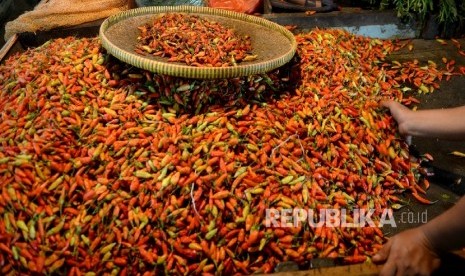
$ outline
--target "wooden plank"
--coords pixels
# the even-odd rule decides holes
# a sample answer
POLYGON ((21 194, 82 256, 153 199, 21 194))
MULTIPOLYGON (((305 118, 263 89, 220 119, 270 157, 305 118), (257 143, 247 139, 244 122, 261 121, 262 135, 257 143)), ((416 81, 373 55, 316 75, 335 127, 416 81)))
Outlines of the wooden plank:
POLYGON ((354 275, 361 276, 374 276, 378 275, 382 266, 368 263, 361 264, 342 266, 331 267, 317 268, 309 270, 303 271, 281 272, 273 274, 271 275, 275 276, 356 276, 354 275))
MULTIPOLYGON (((293 271, 273 273, 272 276, 374 276, 379 275, 382 265, 376 265, 372 263, 359 264, 342 266, 326 267, 318 268, 302 271, 293 271)), ((456 250, 441 257, 441 267, 437 270, 435 275, 449 275, 452 273, 465 271, 465 250, 456 250)), ((455 275, 463 275, 461 274, 452 274, 455 275)))
POLYGON ((18 35, 16 34, 14 35, 8 39, 8 40, 3 46, 0 50, 0 61, 4 61, 3 60, 13 46, 16 42, 18 38, 18 35))

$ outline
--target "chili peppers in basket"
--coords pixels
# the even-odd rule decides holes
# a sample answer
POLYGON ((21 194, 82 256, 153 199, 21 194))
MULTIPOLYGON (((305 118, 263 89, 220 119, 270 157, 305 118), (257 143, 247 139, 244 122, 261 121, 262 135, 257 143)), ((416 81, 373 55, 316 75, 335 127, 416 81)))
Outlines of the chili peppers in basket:
POLYGON ((238 34, 234 29, 225 26, 219 23, 199 16, 180 13, 167 13, 155 19, 152 24, 146 24, 139 27, 140 33, 135 51, 140 54, 149 54, 155 56, 166 57, 169 62, 180 62, 192 66, 203 67, 207 66, 212 67, 221 67, 234 66, 241 62, 256 60, 257 56, 252 53, 253 50, 250 36, 238 34))

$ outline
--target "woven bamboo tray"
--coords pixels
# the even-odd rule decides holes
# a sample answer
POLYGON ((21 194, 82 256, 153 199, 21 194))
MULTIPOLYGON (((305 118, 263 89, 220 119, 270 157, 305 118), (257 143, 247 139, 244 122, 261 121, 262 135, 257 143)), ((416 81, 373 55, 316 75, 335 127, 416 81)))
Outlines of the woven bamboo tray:
POLYGON ((179 77, 206 79, 230 78, 251 75, 269 71, 284 65, 294 56, 297 45, 293 34, 282 26, 262 18, 235 12, 198 6, 153 6, 133 9, 119 13, 108 18, 103 22, 100 28, 100 36, 103 46, 111 54, 124 62, 149 71, 179 77), (165 13, 183 13, 201 16, 208 20, 212 20, 220 23, 229 28, 233 28, 241 35, 250 35, 254 54, 259 56, 255 61, 242 62, 236 66, 226 67, 197 67, 175 62, 168 62, 166 58, 138 54, 134 52, 139 32, 138 27, 151 22, 157 17, 165 13))

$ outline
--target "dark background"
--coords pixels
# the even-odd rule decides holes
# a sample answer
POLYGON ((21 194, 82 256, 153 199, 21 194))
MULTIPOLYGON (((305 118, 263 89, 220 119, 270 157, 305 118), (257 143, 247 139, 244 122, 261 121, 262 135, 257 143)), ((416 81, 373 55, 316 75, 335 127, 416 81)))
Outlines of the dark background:
POLYGON ((6 23, 13 20, 26 11, 32 10, 37 3, 41 1, 37 0, 12 0, 14 1, 6 0, 0 0, 0 6, 3 10, 0 13, 0 47, 4 45, 5 41, 4 39, 5 27, 6 23), (12 3, 8 5, 8 3, 12 3))

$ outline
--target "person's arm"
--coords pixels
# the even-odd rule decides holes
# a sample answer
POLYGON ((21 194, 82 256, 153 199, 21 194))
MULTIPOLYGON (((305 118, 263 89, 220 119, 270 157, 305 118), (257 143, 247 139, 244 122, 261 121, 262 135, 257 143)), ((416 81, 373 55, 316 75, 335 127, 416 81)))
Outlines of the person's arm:
POLYGON ((465 197, 460 199, 457 204, 431 221, 419 227, 401 232, 390 239, 383 247, 373 258, 374 263, 385 263, 381 271, 380 275, 384 276, 391 275, 428 275, 438 268, 440 264, 439 254, 442 252, 447 252, 465 247, 465 221, 462 216, 465 212, 465 197))
POLYGON ((407 136, 414 136, 429 137, 449 139, 458 139, 465 138, 465 106, 443 109, 436 109, 412 111, 400 103, 390 100, 380 103, 384 106, 387 107, 398 124, 400 133, 407 136))
POLYGON ((432 247, 437 251, 442 252, 446 252, 463 248, 465 247, 465 221, 464 217, 465 211, 465 197, 462 197, 456 204, 445 212, 434 219, 430 222, 420 227, 430 242, 432 247))
MULTIPOLYGON (((439 253, 446 252, 465 247, 465 220, 462 216, 465 212, 465 196, 453 207, 426 224, 416 228, 404 231, 391 238, 373 258, 374 263, 385 263, 379 275, 429 275, 440 266, 439 253)), ((453 108, 413 111, 399 103, 390 100, 382 102, 383 106, 387 107, 398 124, 400 133, 406 136, 417 136, 456 139, 465 138, 465 106, 453 108)))

